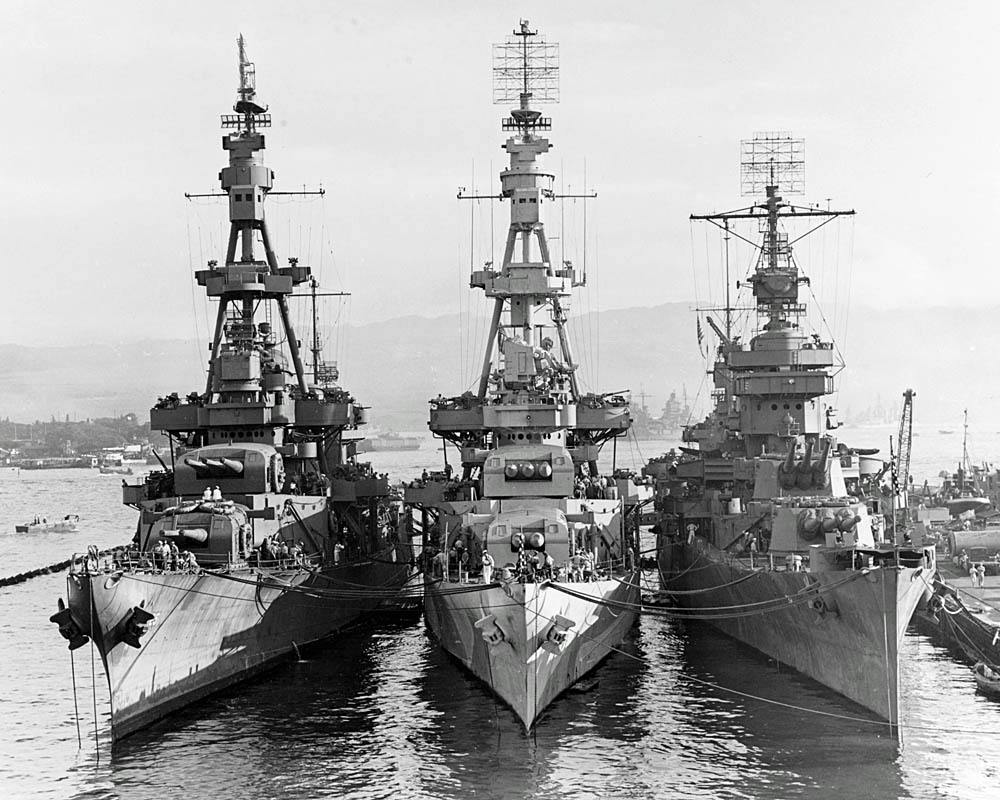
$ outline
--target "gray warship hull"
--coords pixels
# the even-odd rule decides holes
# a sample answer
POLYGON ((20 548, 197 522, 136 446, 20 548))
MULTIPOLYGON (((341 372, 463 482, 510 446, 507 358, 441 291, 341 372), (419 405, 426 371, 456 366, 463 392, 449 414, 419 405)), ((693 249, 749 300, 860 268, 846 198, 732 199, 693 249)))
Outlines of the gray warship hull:
POLYGON ((363 561, 317 569, 237 570, 230 572, 73 572, 68 578, 69 608, 84 633, 92 637, 103 659, 110 689, 113 739, 120 739, 213 693, 258 674, 294 654, 299 647, 321 640, 360 621, 403 583, 408 568, 391 547, 363 561), (136 606, 155 614, 155 620, 136 648, 122 640, 136 606))
POLYGON ((430 630, 443 647, 513 709, 527 730, 556 698, 602 662, 624 638, 637 619, 640 602, 639 572, 633 571, 621 577, 583 583, 518 583, 492 587, 477 591, 448 594, 448 587, 457 585, 429 579, 425 583, 425 619, 430 630), (559 616, 575 622, 562 646, 546 646, 546 633, 559 616), (488 619, 502 631, 503 639, 491 644, 484 635, 483 620, 488 619))
MULTIPOLYGON (((676 542, 659 547, 660 583, 681 609, 692 611, 691 617, 705 620, 726 634, 835 691, 897 726, 899 719, 898 655, 904 633, 925 591, 924 566, 884 566, 854 570, 813 572, 751 568, 749 562, 714 549, 697 536, 693 542, 676 542)), ((759 555, 757 566, 767 559, 759 555)))

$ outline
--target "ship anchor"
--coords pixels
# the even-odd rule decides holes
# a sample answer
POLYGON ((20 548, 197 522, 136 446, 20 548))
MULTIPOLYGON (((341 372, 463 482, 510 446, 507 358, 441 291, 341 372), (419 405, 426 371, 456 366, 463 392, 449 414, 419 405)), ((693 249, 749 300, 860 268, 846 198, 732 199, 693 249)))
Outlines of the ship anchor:
POLYGON ((71 612, 66 606, 61 597, 58 601, 58 612, 50 617, 50 621, 58 625, 60 634, 69 642, 70 651, 77 649, 87 643, 91 638, 83 632, 81 627, 74 618, 71 612))
POLYGON ((134 607, 125 621, 122 641, 132 647, 141 648, 141 639, 155 623, 156 618, 154 614, 146 610, 143 606, 145 601, 134 607))
POLYGON ((497 623, 495 616, 491 614, 486 616, 474 623, 475 627, 479 629, 483 638, 491 648, 495 647, 506 641, 506 637, 503 631, 497 623))
POLYGON ((556 615, 554 619, 546 629, 540 647, 553 654, 558 654, 563 648, 566 642, 568 634, 568 629, 575 626, 576 622, 561 615, 556 615))

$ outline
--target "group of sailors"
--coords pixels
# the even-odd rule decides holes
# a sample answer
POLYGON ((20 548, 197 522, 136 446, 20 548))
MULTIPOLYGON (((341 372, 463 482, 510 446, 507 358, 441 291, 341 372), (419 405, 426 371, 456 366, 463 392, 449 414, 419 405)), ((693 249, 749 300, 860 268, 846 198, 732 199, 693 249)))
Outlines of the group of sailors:
MULTIPOLYGON (((953 563, 958 566, 963 573, 967 572, 970 578, 972 588, 985 588, 985 579, 987 572, 984 561, 975 562, 970 558, 966 550, 962 549, 960 552, 952 557, 953 563)), ((996 554, 990 563, 995 563, 1000 562, 1000 554, 996 554)))
POLYGON ((578 499, 599 499, 618 500, 618 489, 616 483, 610 482, 603 476, 578 476, 575 481, 574 492, 574 497, 578 499))
POLYGON ((195 555, 189 551, 181 551, 175 541, 168 541, 162 536, 151 550, 154 569, 159 572, 197 572, 199 568, 195 555))
MULTIPOLYGON (((534 582, 544 580, 553 580, 567 582, 589 582, 598 579, 596 555, 590 550, 581 550, 571 556, 566 564, 557 565, 551 555, 542 551, 520 549, 517 562, 510 562, 499 568, 498 579, 504 582, 534 582)), ((484 549, 476 565, 461 539, 456 539, 450 548, 438 551, 430 560, 429 565, 432 577, 446 582, 470 582, 478 575, 480 583, 493 584, 497 567, 495 559, 489 551, 484 549)))
POLYGON ((258 566, 276 566, 280 568, 284 568, 309 565, 310 560, 305 550, 305 544, 302 540, 296 543, 294 539, 290 542, 280 537, 279 533, 275 533, 265 538, 257 549, 258 566))
POLYGON ((103 571, 152 571, 156 573, 176 572, 185 573, 196 573, 200 571, 200 567, 194 554, 189 551, 182 551, 174 540, 169 542, 162 537, 147 551, 141 551, 134 542, 124 549, 115 549, 104 554, 100 553, 96 545, 88 546, 85 562, 87 571, 93 573, 103 571))
MULTIPOLYGON (((154 407, 159 409, 168 408, 176 408, 182 406, 182 400, 177 392, 173 392, 163 397, 158 397, 157 401, 154 407)), ((205 397, 197 392, 190 392, 185 399, 188 405, 202 405, 205 397)))
POLYGON ((213 487, 207 487, 204 489, 201 500, 204 502, 212 501, 216 502, 220 502, 224 499, 219 486, 215 486, 213 487))

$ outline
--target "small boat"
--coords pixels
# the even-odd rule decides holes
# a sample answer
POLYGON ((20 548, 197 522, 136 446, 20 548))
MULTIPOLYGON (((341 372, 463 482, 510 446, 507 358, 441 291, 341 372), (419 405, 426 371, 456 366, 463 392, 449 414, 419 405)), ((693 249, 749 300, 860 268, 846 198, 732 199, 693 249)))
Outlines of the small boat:
POLYGON ((949 512, 951 516, 956 517, 969 511, 978 512, 985 511, 991 508, 991 502, 988 498, 968 493, 964 493, 956 497, 950 498, 944 501, 943 505, 949 512))
POLYGON ((1000 696, 1000 667, 981 661, 976 663, 973 672, 979 690, 985 694, 1000 696))
POLYGON ((56 532, 76 532, 79 519, 79 515, 75 514, 68 514, 61 520, 50 522, 45 518, 36 516, 32 522, 15 526, 15 531, 21 533, 56 532))
POLYGON ((133 471, 131 467, 117 466, 99 466, 99 474, 132 475, 133 471))

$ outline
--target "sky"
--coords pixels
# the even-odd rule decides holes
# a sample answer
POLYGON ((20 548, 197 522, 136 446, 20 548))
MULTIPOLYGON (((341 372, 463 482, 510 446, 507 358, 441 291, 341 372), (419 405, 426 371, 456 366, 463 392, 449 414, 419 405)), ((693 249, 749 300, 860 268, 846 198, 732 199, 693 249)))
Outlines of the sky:
MULTIPOLYGON (((499 122, 508 109, 492 104, 491 45, 509 35, 522 17, 560 48, 560 103, 541 109, 554 120, 548 162, 560 187, 598 191, 587 207, 585 240, 582 202, 564 209, 566 257, 590 259, 593 303, 607 309, 705 300, 698 260, 710 249, 688 215, 739 207, 739 141, 763 130, 789 131, 806 139, 806 200, 857 210, 836 258, 850 261, 851 302, 875 306, 993 305, 1000 281, 992 262, 1000 164, 996 146, 999 6, 991 2, 632 2, 614 7, 606 2, 166 2, 6 2, 0 7, 0 151, 4 158, 0 219, 6 263, 0 343, 59 344, 141 337, 207 337, 205 304, 191 273, 209 259, 223 257, 227 208, 216 201, 187 201, 184 192, 216 192, 218 171, 226 164, 218 115, 231 111, 237 84, 235 37, 242 31, 256 67, 258 95, 273 115, 264 160, 276 173, 275 190, 324 187, 324 199, 271 200, 268 214, 281 259, 294 254, 317 269, 326 289, 350 291, 349 321, 362 324, 407 314, 434 316, 470 309, 466 276, 471 263, 489 258, 490 208, 457 201, 458 186, 494 194, 504 159, 499 122)), ((492 224, 504 228, 507 206, 497 207, 492 224)))

